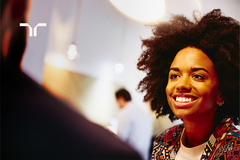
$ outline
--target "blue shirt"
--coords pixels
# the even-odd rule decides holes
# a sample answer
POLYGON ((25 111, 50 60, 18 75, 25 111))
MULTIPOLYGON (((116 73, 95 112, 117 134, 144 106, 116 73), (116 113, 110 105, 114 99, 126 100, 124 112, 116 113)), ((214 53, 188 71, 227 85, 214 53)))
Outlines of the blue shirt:
POLYGON ((138 152, 144 160, 148 159, 151 142, 152 132, 153 131, 152 124, 151 115, 145 112, 140 108, 134 105, 133 103, 129 102, 128 104, 121 109, 120 110, 118 117, 118 129, 117 134, 121 140, 127 143, 128 144, 138 152))

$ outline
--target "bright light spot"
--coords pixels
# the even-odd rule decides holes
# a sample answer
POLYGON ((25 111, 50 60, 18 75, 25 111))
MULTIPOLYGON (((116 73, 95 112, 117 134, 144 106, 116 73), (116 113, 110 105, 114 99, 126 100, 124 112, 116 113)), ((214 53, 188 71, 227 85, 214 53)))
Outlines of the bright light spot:
POLYGON ((113 5, 121 11, 127 15, 135 19, 146 22, 152 22, 156 21, 160 19, 164 12, 164 0, 110 0, 113 5))
POLYGON ((45 57, 45 63, 55 67, 62 68, 66 67, 67 66, 67 62, 65 57, 61 55, 57 54, 51 54, 53 55, 49 55, 45 57))
POLYGON ((68 54, 68 58, 71 60, 73 60, 77 54, 77 48, 75 44, 71 44, 69 47, 69 49, 67 53, 68 54))
POLYGON ((124 68, 124 65, 120 63, 116 63, 118 64, 115 64, 114 69, 115 67, 115 73, 117 74, 121 74, 124 68))

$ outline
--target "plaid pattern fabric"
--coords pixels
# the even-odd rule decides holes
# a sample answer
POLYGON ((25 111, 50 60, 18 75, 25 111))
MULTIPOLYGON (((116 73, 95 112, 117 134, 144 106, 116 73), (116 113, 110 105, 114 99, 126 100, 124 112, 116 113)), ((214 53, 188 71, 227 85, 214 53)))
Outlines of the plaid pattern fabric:
MULTIPOLYGON (((239 160, 240 158, 240 131, 233 126, 233 122, 230 118, 226 118, 222 120, 222 121, 216 128, 210 137, 204 150, 201 157, 201 160, 239 160)), ((181 124, 168 129, 164 131, 157 135, 154 141, 153 145, 152 160, 159 160, 164 159, 174 160, 178 151, 180 147, 180 138, 184 127, 183 124, 181 124)))

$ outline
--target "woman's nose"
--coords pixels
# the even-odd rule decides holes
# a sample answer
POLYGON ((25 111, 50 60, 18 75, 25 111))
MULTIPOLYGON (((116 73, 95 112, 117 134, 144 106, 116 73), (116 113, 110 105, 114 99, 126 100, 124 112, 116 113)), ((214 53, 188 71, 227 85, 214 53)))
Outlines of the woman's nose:
POLYGON ((191 84, 190 79, 186 76, 182 76, 179 81, 177 85, 176 84, 177 91, 182 92, 190 92, 191 90, 191 84))

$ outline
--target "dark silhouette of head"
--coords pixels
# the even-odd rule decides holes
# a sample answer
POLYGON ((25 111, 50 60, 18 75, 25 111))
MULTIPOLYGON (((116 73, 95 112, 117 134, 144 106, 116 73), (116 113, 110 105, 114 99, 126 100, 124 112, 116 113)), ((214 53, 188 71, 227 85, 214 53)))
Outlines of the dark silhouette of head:
POLYGON ((18 68, 19 69, 20 68, 20 64, 26 45, 26 27, 19 27, 19 23, 25 23, 26 21, 26 17, 28 13, 28 7, 29 1, 27 0, 1 0, 1 61, 2 63, 6 63, 12 67, 18 68))
POLYGON ((115 95, 118 100, 119 97, 123 97, 126 101, 131 101, 131 96, 129 92, 125 89, 122 89, 118 90, 115 94, 115 95))
POLYGON ((125 89, 122 89, 118 90, 115 94, 116 99, 119 106, 119 108, 123 108, 127 103, 131 101, 131 96, 129 92, 125 89))

